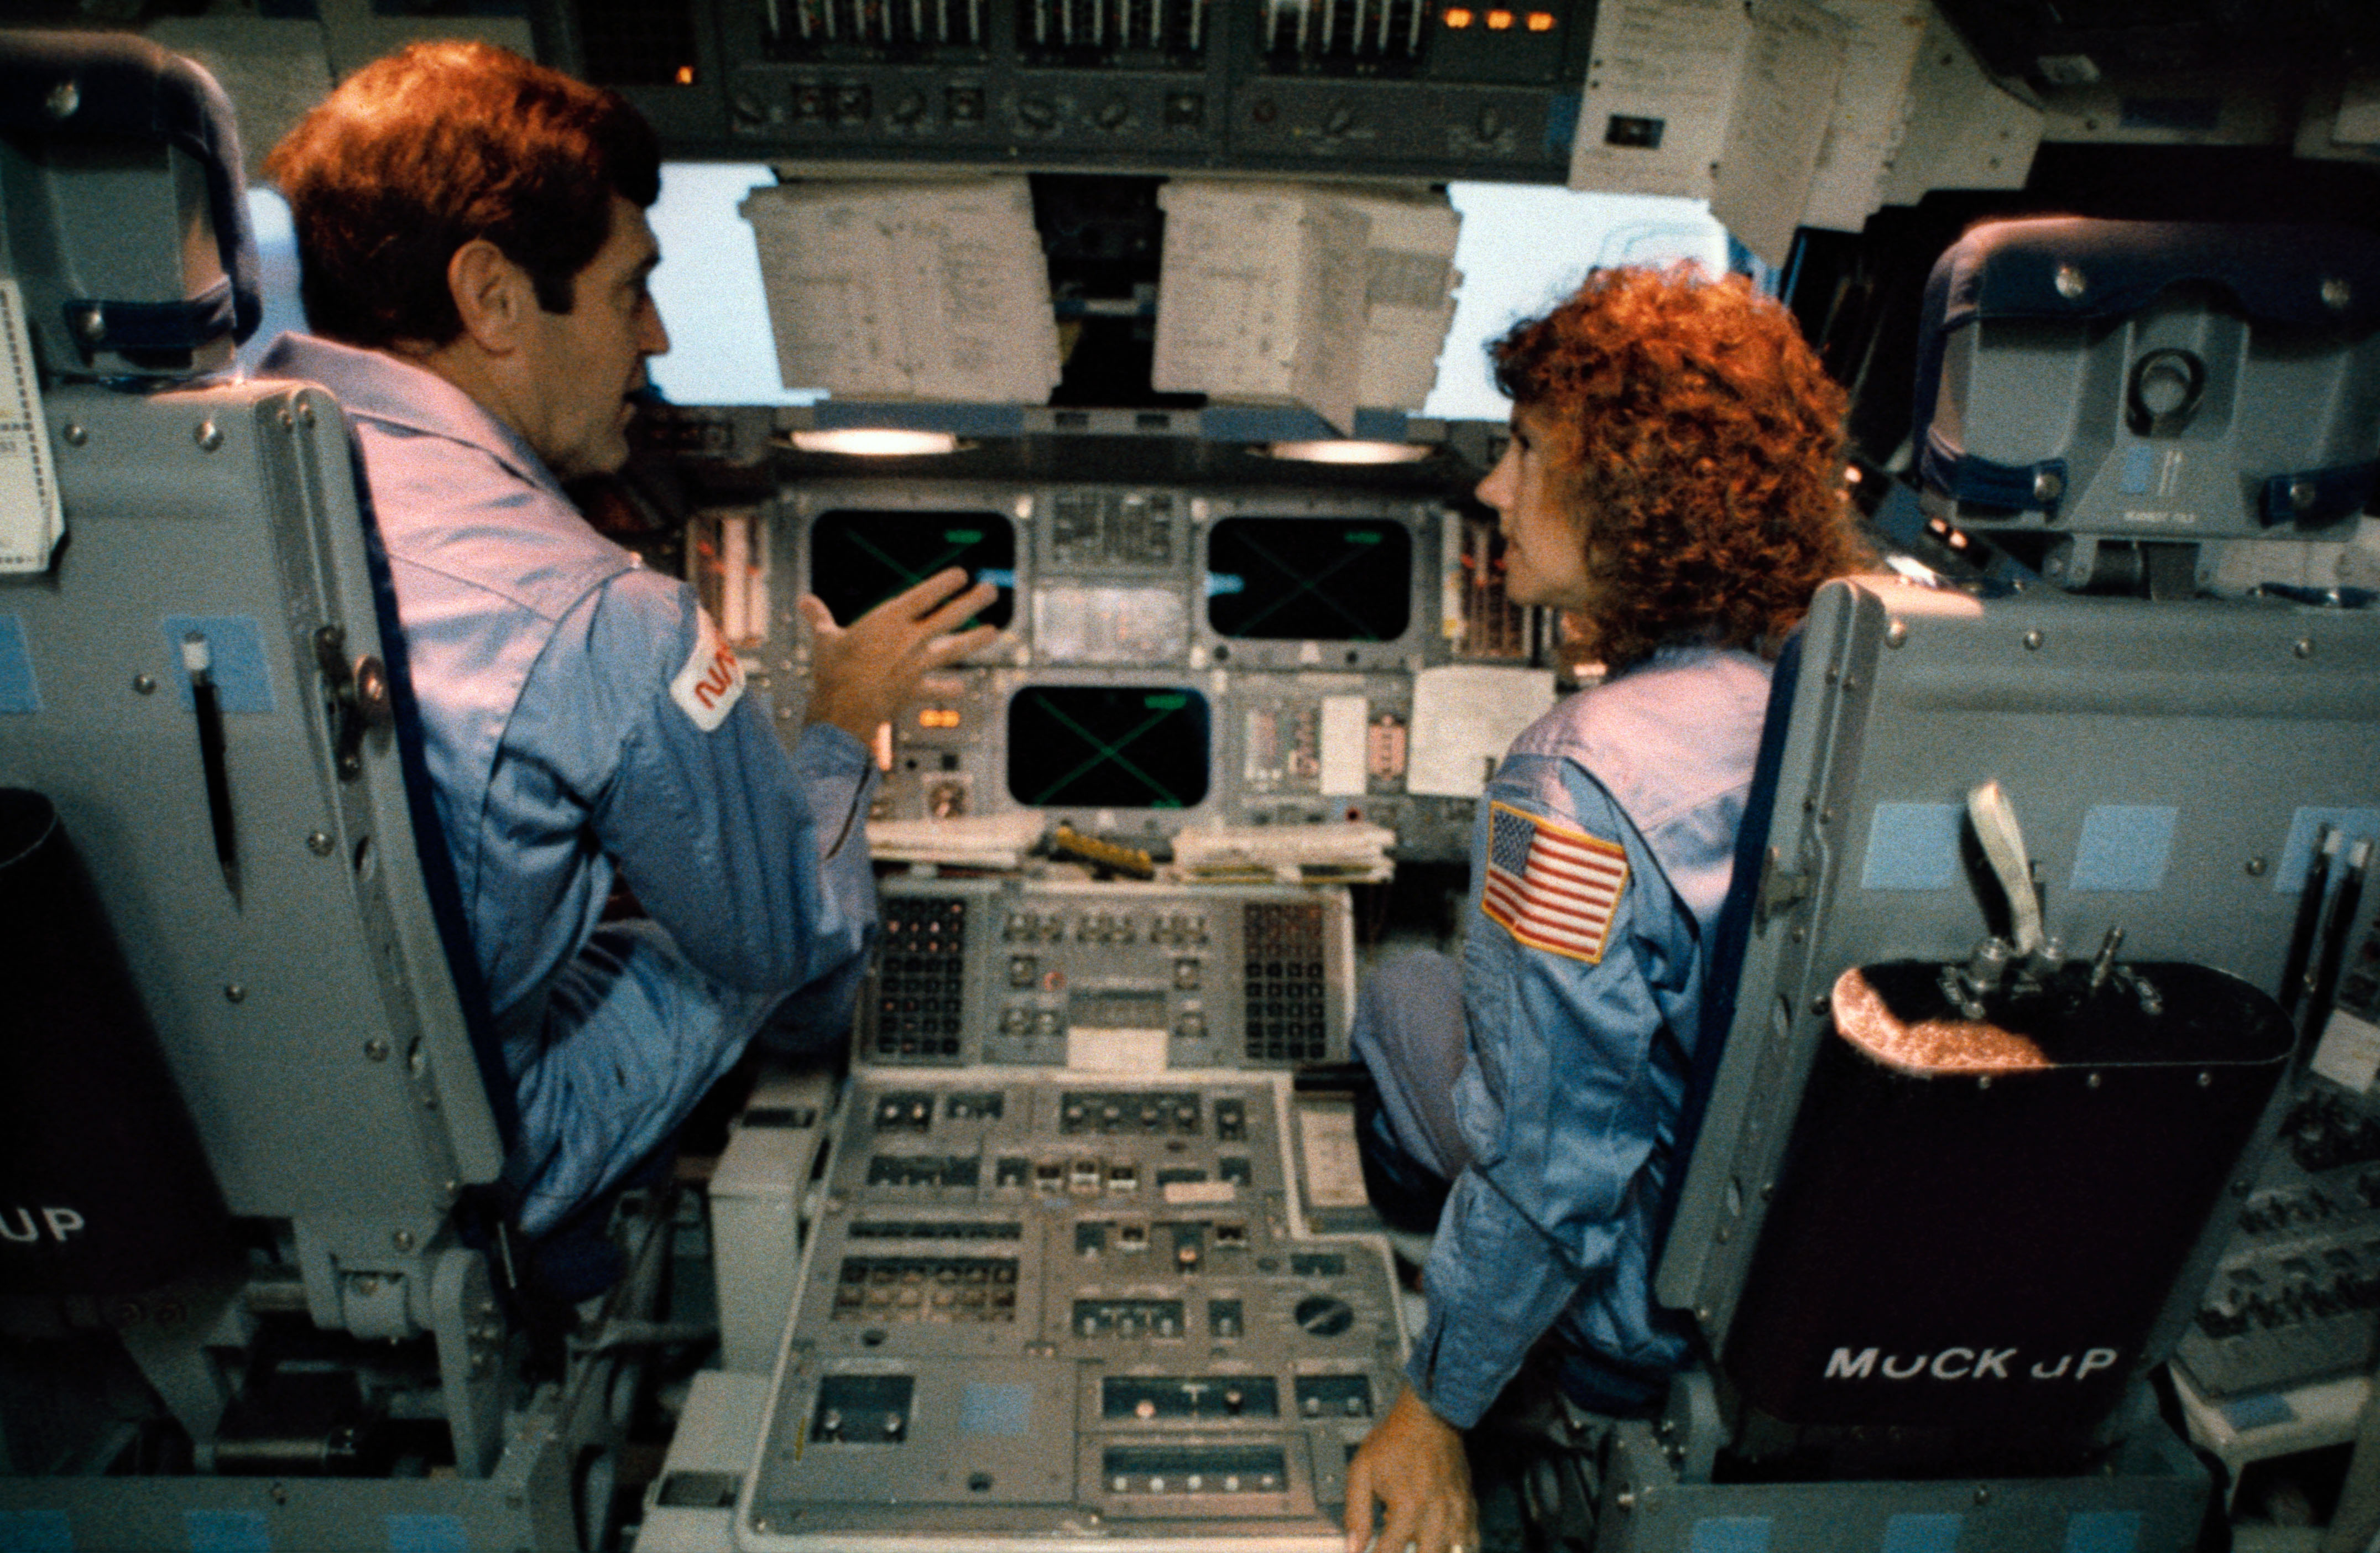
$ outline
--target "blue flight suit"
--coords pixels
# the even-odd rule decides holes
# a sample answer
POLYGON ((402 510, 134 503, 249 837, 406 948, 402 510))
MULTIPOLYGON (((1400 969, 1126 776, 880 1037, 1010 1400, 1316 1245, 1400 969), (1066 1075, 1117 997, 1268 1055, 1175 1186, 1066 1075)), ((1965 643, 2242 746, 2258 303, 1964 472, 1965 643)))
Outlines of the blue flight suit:
POLYGON ((1575 1400, 1604 1413, 1641 1412, 1687 1355, 1687 1325, 1651 1303, 1655 1221, 1679 1161, 1671 1149, 1698 1025, 1708 941, 1724 900, 1766 708, 1770 666, 1754 654, 1695 645, 1666 647, 1637 666, 1561 702, 1516 740, 1479 802, 1461 982, 1463 1035, 1430 1030, 1429 961, 1390 966, 1392 992, 1363 999, 1354 1040, 1380 1086, 1380 1122, 1410 1160, 1452 1182, 1423 1276, 1429 1313, 1408 1365, 1408 1378, 1437 1413, 1460 1428, 1473 1426, 1548 1331, 1568 1350, 1560 1379, 1575 1400), (1458 1070, 1448 1107, 1443 1074, 1458 1070))
POLYGON ((820 1043, 845 1028, 877 916, 864 824, 874 762, 848 733, 813 724, 789 757, 762 694, 745 694, 741 670, 685 583, 659 576, 588 525, 528 444, 456 386, 390 356, 290 334, 274 342, 261 373, 319 382, 340 402, 356 431, 395 585, 435 798, 519 1108, 521 1134, 507 1168, 526 1231, 540 1234, 606 1188, 666 1139, 765 1022, 772 1038, 820 1043), (631 889, 650 920, 601 922, 616 877, 631 889))

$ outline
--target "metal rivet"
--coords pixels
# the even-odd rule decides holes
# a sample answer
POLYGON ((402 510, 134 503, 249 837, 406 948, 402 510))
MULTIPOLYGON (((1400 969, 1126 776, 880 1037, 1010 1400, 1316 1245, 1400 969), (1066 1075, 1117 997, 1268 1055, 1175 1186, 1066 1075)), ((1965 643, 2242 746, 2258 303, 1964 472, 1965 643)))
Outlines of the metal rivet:
POLYGON ((2319 494, 2318 489, 2313 480, 2301 479, 2291 481, 2288 489, 2289 501, 2292 510, 2302 515, 2313 508, 2319 494))
POLYGON ((2352 302, 2352 288, 2348 281, 2339 277, 2325 277, 2320 285, 2320 296, 2325 305, 2335 310, 2345 310, 2352 302))
POLYGON ((132 682, 132 687, 138 694, 146 696, 153 693, 157 687, 158 680, 152 674, 142 673, 136 674, 132 682))
POLYGON ((2267 860, 2261 856, 2253 856, 2247 860, 2244 869, 2250 877, 2261 877, 2266 872, 2268 866, 2267 860))
POLYGON ((278 413, 277 421, 282 430, 286 431, 291 430, 294 425, 294 418, 290 410, 285 407, 278 413))
POLYGON ((217 450, 223 445, 224 438, 222 431, 212 419, 201 421, 193 431, 194 441, 202 451, 211 453, 217 450))
POLYGON ((1831 1000, 1828 994, 1821 993, 1812 997, 1809 1011, 1812 1014, 1826 1014, 1830 1011, 1831 1000))
POLYGON ((327 831, 318 830, 309 833, 306 843, 313 854, 319 856, 327 855, 334 850, 334 841, 327 831))
POLYGON ((45 100, 45 109, 53 118, 62 121, 71 117, 79 111, 80 101, 79 83, 73 78, 59 81, 52 88, 45 100))
POLYGON ((105 316, 103 309, 95 305, 79 309, 72 322, 79 336, 88 345, 96 345, 104 339, 107 330, 105 316))
POLYGON ((1888 625, 1885 637, 1887 648, 1899 649, 1904 647, 1909 637, 1909 629, 1904 622, 1895 620, 1888 625))
POLYGON ((2038 650, 2044 644, 2045 638, 2043 633, 2038 630, 2030 630, 2022 637, 2022 645, 2028 650, 2038 650))
POLYGON ((1973 1499, 1978 1506, 1989 1503, 1990 1498, 1990 1492, 1988 1488, 1984 1486, 1979 1486, 1974 1491, 1973 1499))
POLYGON ((2300 638, 2293 645, 2293 653, 2296 658, 2302 660, 2313 656, 2314 645, 2311 638, 2300 638))
POLYGON ((2204 1088, 2211 1086, 2212 1081, 2211 1073, 2203 1071, 2198 1075, 2197 1081, 2200 1087, 2204 1088))
POLYGON ((310 400, 300 399, 297 408, 297 419, 301 425, 311 427, 315 422, 315 413, 310 400))
POLYGON ((1633 1489, 1622 1489, 1614 1497, 1615 1507, 1623 1511, 1633 1511, 1636 1501, 1636 1497, 1633 1489))
POLYGON ((243 985, 236 983, 225 985, 224 995, 227 1001, 236 1004, 242 1002, 247 995, 243 985))
POLYGON ((2054 273, 2053 283, 2058 294, 2070 301, 2079 299, 2087 290, 2086 277, 2079 268, 2070 264, 2059 264, 2054 273))
POLYGON ((2036 473, 2033 481, 2032 491, 2036 500, 2045 503, 2051 503, 2059 499, 2063 491, 2063 479, 2054 471, 2045 469, 2036 473))
POLYGON ((393 1247, 400 1253, 409 1252, 415 1247, 416 1238, 410 1231, 399 1230, 393 1233, 391 1239, 393 1247))
POLYGON ((2086 1080, 2086 1086, 2092 1089, 2096 1089, 2102 1087, 2102 1075, 2095 1072, 2088 1074, 2086 1080))
POLYGON ((87 429, 79 422, 68 422, 63 428, 62 434, 65 441, 69 446, 79 448, 85 445, 90 438, 87 429))
POLYGON ((367 1041, 363 1049, 368 1060, 375 1062, 385 1062, 389 1056, 391 1049, 389 1043, 385 1039, 375 1037, 367 1041))

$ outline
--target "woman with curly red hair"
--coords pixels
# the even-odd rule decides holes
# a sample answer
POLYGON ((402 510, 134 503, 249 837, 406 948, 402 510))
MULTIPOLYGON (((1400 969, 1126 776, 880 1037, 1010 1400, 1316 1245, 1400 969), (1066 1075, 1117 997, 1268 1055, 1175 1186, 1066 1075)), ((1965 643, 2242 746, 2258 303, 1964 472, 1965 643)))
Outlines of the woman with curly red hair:
POLYGON ((1364 988, 1353 1041, 1378 1085, 1363 1127, 1367 1177, 1390 1222, 1437 1231, 1423 1277, 1429 1309, 1400 1398, 1349 1464, 1347 1525, 1350 1550, 1363 1547, 1383 1501, 1379 1549, 1442 1553, 1477 1546, 1462 1437, 1543 1341, 1563 1391, 1591 1413, 1640 1414, 1657 1406, 1689 1348, 1686 1324, 1651 1300, 1656 1214, 1679 1169, 1672 1146, 1697 1032, 1707 945, 1727 891, 1776 649, 1823 580, 1855 567, 1863 554, 1842 491, 1842 392, 1828 379, 1785 310, 1742 281, 1680 268, 1601 270, 1549 314, 1518 325, 1490 348, 1499 384, 1514 401, 1512 442, 1477 492, 1501 518, 1509 599, 1560 610, 1608 677, 1560 704, 1516 740, 1481 799, 1461 971, 1442 956, 1420 955, 1387 966, 1364 988))

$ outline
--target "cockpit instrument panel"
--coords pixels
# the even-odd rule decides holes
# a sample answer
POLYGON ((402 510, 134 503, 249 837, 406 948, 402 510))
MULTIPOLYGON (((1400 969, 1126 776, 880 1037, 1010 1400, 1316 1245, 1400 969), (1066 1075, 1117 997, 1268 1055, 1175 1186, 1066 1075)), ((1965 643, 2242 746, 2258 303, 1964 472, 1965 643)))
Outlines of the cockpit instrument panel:
POLYGON ((1081 831, 1141 844, 1191 825, 1305 824, 1353 819, 1390 828, 1408 859, 1463 856, 1473 808, 1466 794, 1413 790, 1416 677, 1459 664, 1510 666, 1540 695, 1547 674, 1528 668, 1534 637, 1502 601, 1484 527, 1431 494, 1351 492, 1322 488, 860 479, 788 483, 774 503, 720 521, 747 530, 719 537, 707 552, 742 558, 735 586, 710 583, 738 649, 787 709, 797 704, 808 663, 790 607, 801 591, 815 592, 843 623, 901 589, 953 565, 1000 585, 1000 599, 979 617, 1006 632, 998 645, 929 681, 880 746, 885 777, 874 818, 903 820, 1041 811, 1081 831))

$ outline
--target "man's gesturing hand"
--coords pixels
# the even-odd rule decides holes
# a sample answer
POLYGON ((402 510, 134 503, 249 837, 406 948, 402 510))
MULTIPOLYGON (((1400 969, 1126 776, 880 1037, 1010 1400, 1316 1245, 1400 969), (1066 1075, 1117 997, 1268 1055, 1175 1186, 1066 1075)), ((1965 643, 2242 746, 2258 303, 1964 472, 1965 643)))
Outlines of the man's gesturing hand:
POLYGON ((837 626, 826 604, 814 594, 804 594, 795 605, 813 633, 812 682, 806 721, 837 725, 866 744, 914 698, 921 676, 988 646, 999 637, 998 628, 986 625, 953 634, 944 634, 997 598, 998 588, 987 581, 964 591, 967 573, 953 566, 876 606, 847 626, 837 626))
POLYGON ((1378 1553, 1403 1553, 1409 1543, 1419 1553, 1476 1553, 1475 1511, 1462 1436, 1407 1388, 1364 1442, 1348 1465, 1345 1523, 1348 1553, 1361 1553, 1373 1534, 1375 1498, 1388 1510, 1376 1544, 1378 1553))

